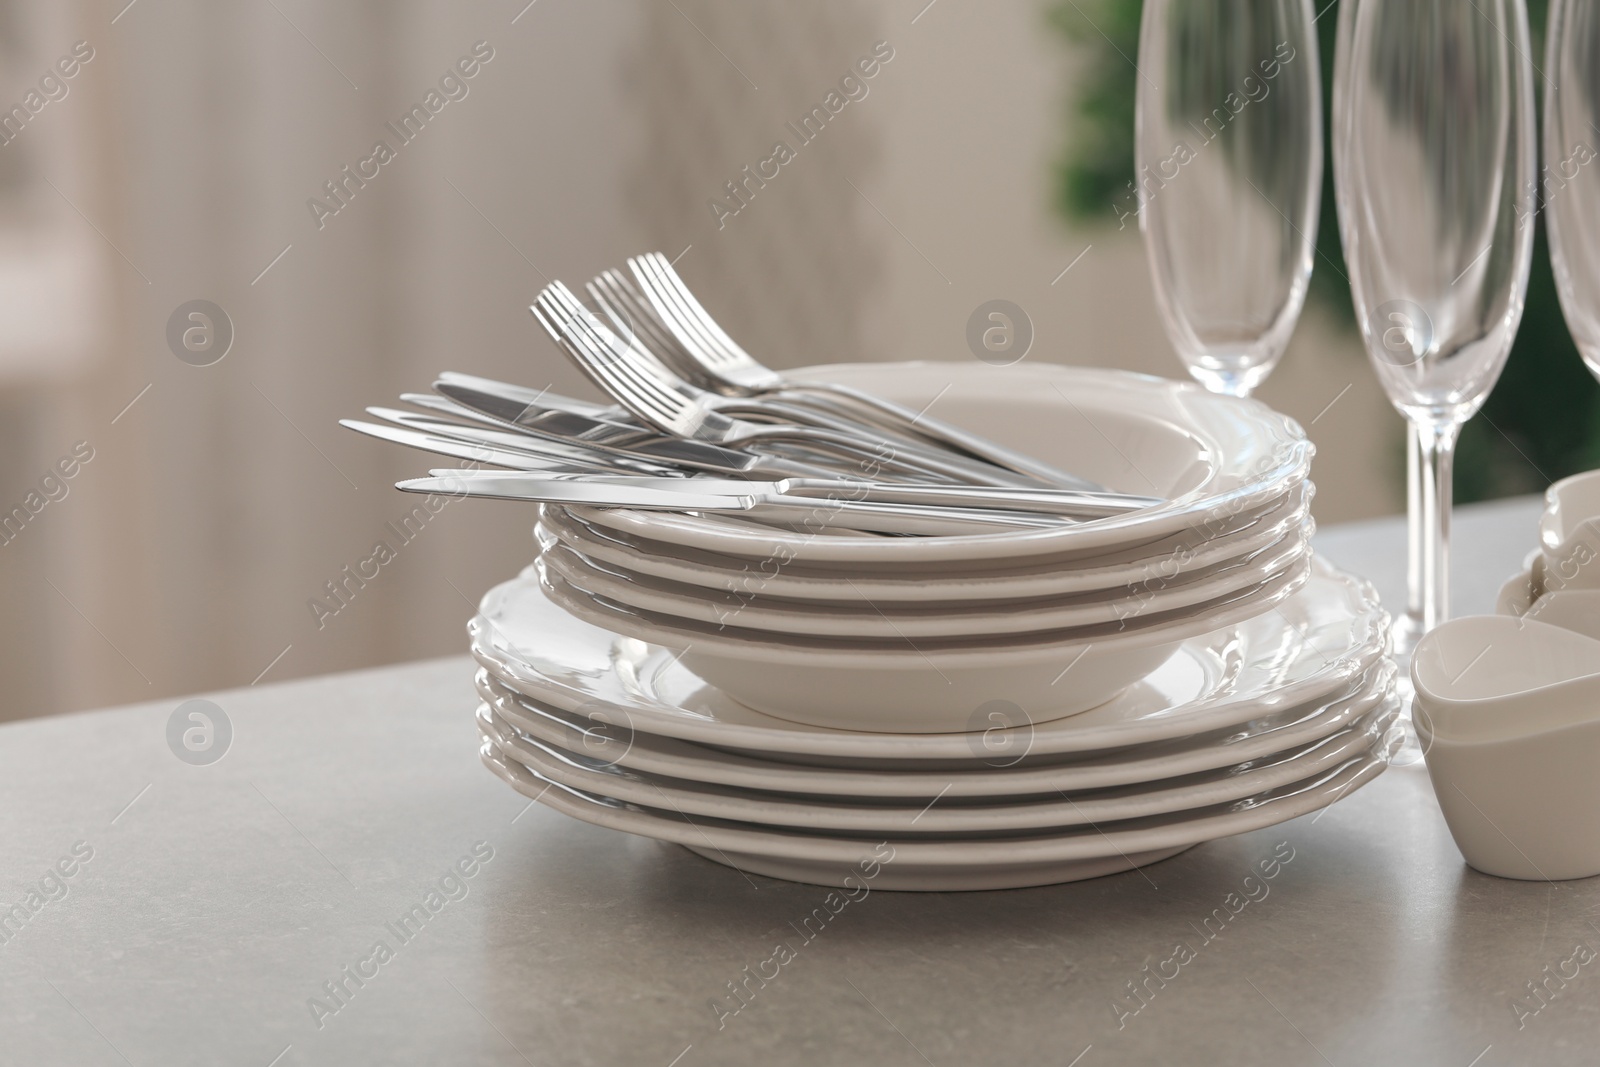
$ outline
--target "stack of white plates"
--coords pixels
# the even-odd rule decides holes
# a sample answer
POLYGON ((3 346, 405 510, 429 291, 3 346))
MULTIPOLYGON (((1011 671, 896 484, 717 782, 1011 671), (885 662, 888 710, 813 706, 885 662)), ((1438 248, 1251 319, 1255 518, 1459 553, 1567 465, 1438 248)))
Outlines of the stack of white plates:
POLYGON ((1045 365, 998 372, 988 365, 873 364, 816 369, 806 374, 864 389, 920 409, 936 401, 942 417, 1119 491, 1168 498, 1164 504, 1110 520, 1000 534, 912 538, 841 534, 829 526, 785 531, 725 517, 547 506, 539 529, 548 593, 574 615, 603 628, 680 650, 693 671, 753 708, 797 722, 855 730, 942 732, 967 729, 976 708, 998 699, 1019 705, 1035 723, 1100 705, 1162 663, 1186 639, 1260 615, 1293 594, 1310 574, 1310 444, 1297 424, 1257 403, 1215 396, 1191 384, 1123 373, 1045 365))
POLYGON ((710 859, 749 871, 819 884, 844 885, 862 861, 886 860, 872 883, 879 888, 938 890, 1005 888, 1098 876, 1162 859, 1201 842, 1273 824, 1328 805, 1375 776, 1384 767, 1395 704, 1385 616, 1369 586, 1321 566, 1304 587, 1269 614, 1185 641, 1165 663, 1110 703, 1047 723, 1018 722, 1016 706, 994 702, 986 729, 950 735, 847 732, 786 722, 747 708, 695 675, 677 652, 574 621, 546 596, 532 571, 490 592, 471 626, 486 763, 516 789, 578 819, 690 847, 710 859))
POLYGON ((1336 801, 1384 768, 1395 707, 1386 618, 1368 585, 1311 560, 1309 446, 1297 425, 1257 404, 1212 396, 1192 386, 1105 371, 904 364, 819 369, 808 376, 844 382, 920 408, 937 397, 941 416, 1119 490, 1168 497, 1169 503, 1110 521, 976 537, 896 538, 768 527, 708 516, 547 507, 540 522, 541 559, 519 578, 490 592, 471 626, 486 763, 517 789, 579 819, 667 841, 743 870, 822 884, 858 885, 867 869, 876 888, 947 890, 1033 885, 1091 877, 1156 861, 1200 842, 1288 820, 1336 801))

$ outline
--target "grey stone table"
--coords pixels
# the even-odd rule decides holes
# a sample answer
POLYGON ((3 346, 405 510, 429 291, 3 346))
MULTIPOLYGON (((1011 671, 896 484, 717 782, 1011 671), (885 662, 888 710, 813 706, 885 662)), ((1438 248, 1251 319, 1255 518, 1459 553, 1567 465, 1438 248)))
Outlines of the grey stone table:
MULTIPOLYGON (((876 892, 845 907, 735 1015, 710 1007, 772 950, 769 932, 812 913, 827 891, 733 872, 676 848, 601 830, 526 804, 477 763, 468 660, 458 658, 213 695, 234 728, 227 757, 206 767, 180 763, 165 739, 172 702, 27 722, 0 728, 0 908, 23 904, 0 922, 0 1061, 26 1065, 540 1064, 881 1064, 1390 1063, 1462 1066, 1600 1062, 1600 880, 1555 884, 1500 881, 1466 869, 1445 828, 1423 772, 1397 768, 1324 813, 1195 849, 1143 871, 1058 887, 996 893, 928 895, 876 892)), ((1532 540, 1536 501, 1466 510, 1458 524, 1459 608, 1481 611, 1532 540)), ((1323 532, 1321 551, 1396 593, 1402 585, 1400 524, 1389 521, 1323 532)))

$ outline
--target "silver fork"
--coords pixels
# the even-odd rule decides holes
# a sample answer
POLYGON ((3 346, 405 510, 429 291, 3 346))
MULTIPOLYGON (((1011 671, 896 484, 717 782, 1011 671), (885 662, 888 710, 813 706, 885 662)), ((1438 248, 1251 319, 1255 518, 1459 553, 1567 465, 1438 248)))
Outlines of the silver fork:
MULTIPOLYGON (((733 416, 720 409, 719 398, 679 378, 653 357, 602 324, 559 280, 542 290, 531 310, 554 339, 561 344, 597 385, 645 422, 675 436, 731 446, 768 442, 796 444, 856 464, 856 473, 874 477, 887 469, 981 485, 1006 481, 955 457, 944 458, 863 437, 860 430, 849 432, 787 422, 764 424, 733 416)), ((798 418, 803 414, 782 405, 768 404, 765 409, 778 418, 798 418)))
POLYGON ((692 365, 701 384, 724 395, 751 397, 815 394, 824 399, 842 403, 887 429, 911 434, 1044 483, 1058 487, 1104 492, 1104 487, 931 417, 861 390, 836 383, 791 382, 753 358, 728 335, 698 301, 664 255, 657 252, 631 258, 628 262, 644 298, 615 270, 602 276, 601 290, 623 305, 636 330, 687 366, 692 365))
MULTIPOLYGON (((563 447, 600 451, 621 460, 668 465, 738 477, 836 476, 838 468, 800 462, 780 454, 780 448, 762 452, 731 449, 708 442, 689 440, 640 426, 582 416, 583 402, 546 393, 538 403, 467 392, 459 394, 481 405, 477 407, 437 395, 402 393, 401 401, 471 423, 451 429, 428 425, 429 432, 446 433, 514 448, 497 430, 563 447), (546 407, 551 400, 561 406, 546 407)), ((368 408, 368 413, 401 425, 414 425, 414 421, 396 417, 388 409, 368 408)))

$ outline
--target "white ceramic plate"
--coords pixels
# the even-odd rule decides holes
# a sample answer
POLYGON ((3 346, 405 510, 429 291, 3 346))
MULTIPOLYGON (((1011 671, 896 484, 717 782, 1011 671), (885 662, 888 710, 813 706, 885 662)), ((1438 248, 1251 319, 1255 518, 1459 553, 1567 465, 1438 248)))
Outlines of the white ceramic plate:
POLYGON ((731 697, 755 709, 793 722, 854 731, 933 733, 966 731, 979 710, 1000 702, 1038 723, 1069 716, 1109 701, 1160 665, 1188 638, 1259 615, 1292 595, 1308 578, 1312 568, 1308 553, 1258 586, 1202 605, 1127 621, 1046 632, 985 637, 880 639, 779 634, 689 621, 630 607, 572 586, 539 562, 533 566, 549 596, 575 617, 632 637, 679 649, 686 666, 731 697))
MULTIPOLYGON (((532 739, 627 770, 735 788, 838 798, 898 798, 925 803, 932 798, 1017 797, 1135 785, 1230 767, 1324 739, 1372 713, 1392 687, 1394 667, 1384 662, 1331 700, 1283 710, 1241 725, 1181 738, 1084 755, 1022 761, 1021 751, 943 768, 818 767, 779 762, 648 734, 616 719, 591 719, 533 704, 480 673, 478 693, 503 720, 532 739)), ((982 752, 981 737, 974 739, 974 751, 982 752)))
POLYGON ((968 837, 946 836, 843 837, 795 830, 764 829, 749 824, 702 817, 693 819, 659 808, 632 805, 551 782, 502 754, 493 742, 486 742, 481 754, 488 767, 518 791, 573 818, 648 838, 683 844, 709 859, 746 871, 814 884, 896 890, 941 891, 996 889, 1050 884, 1100 876, 1163 859, 1201 842, 1242 833, 1279 823, 1331 805, 1383 771, 1389 753, 1386 744, 1313 778, 1240 800, 1184 812, 1067 830, 968 837))
POLYGON ((730 594, 745 601, 755 596, 824 601, 890 603, 1015 600, 1073 595, 1136 585, 1151 579, 1203 574, 1274 543, 1305 523, 1314 486, 1304 481, 1263 510, 1246 512, 1225 523, 1075 561, 1058 561, 1048 557, 1029 557, 1018 564, 988 559, 984 566, 898 567, 885 563, 869 568, 824 567, 777 559, 762 567, 743 557, 729 557, 597 527, 559 509, 544 509, 536 535, 541 542, 551 536, 593 560, 618 565, 638 573, 730 594))
POLYGON ((1378 705, 1348 727, 1319 740, 1228 767, 1159 781, 1034 799, 986 798, 970 801, 942 794, 930 799, 873 801, 857 795, 782 795, 636 771, 533 740, 485 704, 479 708, 479 728, 504 754, 551 781, 626 802, 672 809, 687 814, 791 828, 859 833, 982 833, 1088 825, 1169 813, 1237 800, 1308 778, 1369 750, 1392 724, 1398 705, 1392 688, 1378 705))
POLYGON ((1309 520, 1277 542, 1196 575, 1184 574, 1165 580, 1152 573, 1146 581, 1114 591, 1093 591, 1052 598, 1002 602, 976 601, 889 603, 858 599, 855 603, 794 602, 765 596, 741 597, 642 574, 613 563, 591 560, 551 538, 541 541, 541 558, 550 569, 575 588, 625 606, 689 622, 774 634, 891 640, 902 647, 911 638, 973 638, 1004 634, 1027 634, 1139 620, 1193 607, 1259 587, 1309 554, 1314 525, 1309 520))
POLYGON ((920 409, 937 402, 937 413, 947 420, 1120 491, 1169 497, 1166 503, 1123 516, 1059 528, 952 537, 891 538, 853 535, 827 536, 786 532, 716 517, 617 509, 567 508, 601 528, 752 560, 906 565, 1101 553, 1198 529, 1267 505, 1306 477, 1313 449, 1297 423, 1257 402, 1211 394, 1194 384, 1116 371, 1036 364, 999 369, 968 361, 959 363, 876 363, 813 367, 792 376, 844 383, 920 409))
POLYGON ((1006 758, 1024 752, 1036 757, 1143 744, 1231 727, 1341 691, 1383 657, 1387 649, 1388 620, 1371 585, 1319 562, 1308 585, 1271 612, 1185 642, 1167 662, 1113 701, 1069 719, 1041 725, 1020 717, 1007 724, 994 717, 1002 709, 988 709, 970 724, 979 734, 916 735, 837 731, 789 723, 739 705, 684 666, 673 650, 623 637, 570 617, 531 580, 519 579, 490 590, 469 627, 472 653, 490 672, 516 690, 559 710, 608 715, 641 731, 779 758, 812 761, 962 761, 1006 758))

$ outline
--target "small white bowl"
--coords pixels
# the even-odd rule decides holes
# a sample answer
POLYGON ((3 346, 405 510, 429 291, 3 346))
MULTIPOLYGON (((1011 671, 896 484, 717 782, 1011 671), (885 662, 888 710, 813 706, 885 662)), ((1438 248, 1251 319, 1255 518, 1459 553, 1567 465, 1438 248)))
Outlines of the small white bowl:
POLYGON ((1497 615, 1462 618, 1445 623, 1424 636, 1414 653, 1411 671, 1416 693, 1414 720, 1437 798, 1456 843, 1471 866, 1487 874, 1517 879, 1556 880, 1600 875, 1600 641, 1540 621, 1497 615))
POLYGON ((1600 588, 1600 471, 1590 471, 1561 480, 1550 486, 1546 494, 1547 505, 1540 524, 1540 549, 1543 561, 1543 576, 1546 591, 1600 588))
POLYGON ((1533 620, 1571 630, 1600 641, 1600 589, 1565 589, 1541 594, 1537 578, 1529 571, 1512 577, 1502 587, 1497 598, 1496 614, 1533 620))

